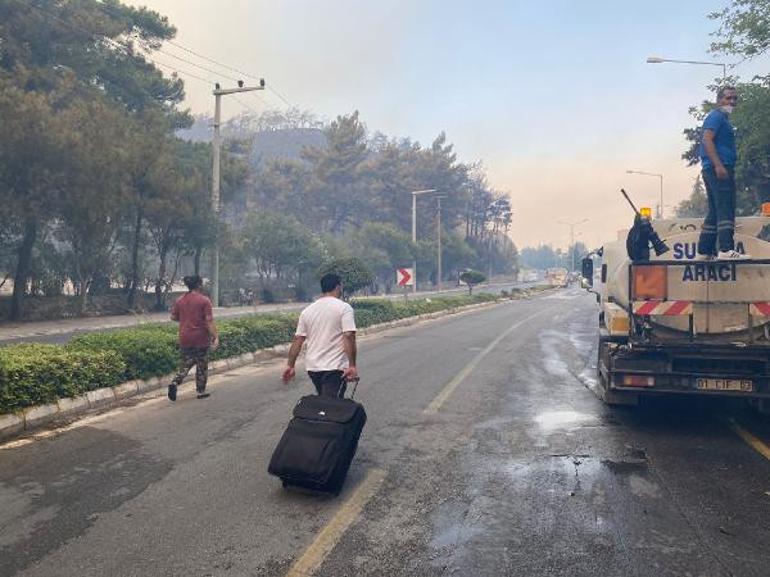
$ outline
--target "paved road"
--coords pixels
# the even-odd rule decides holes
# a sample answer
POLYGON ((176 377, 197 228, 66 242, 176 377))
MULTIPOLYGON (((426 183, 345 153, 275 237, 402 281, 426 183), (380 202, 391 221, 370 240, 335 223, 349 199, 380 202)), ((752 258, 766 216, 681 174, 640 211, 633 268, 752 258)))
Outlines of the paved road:
MULTIPOLYGON (((131 315, 120 315, 104 317, 88 317, 47 321, 0 323, 0 346, 29 342, 36 342, 56 344, 64 344, 76 335, 91 332, 115 330, 150 323, 163 323, 170 322, 168 312, 131 315)), ((220 319, 234 318, 262 313, 300 311, 309 303, 286 303, 227 308, 223 307, 214 309, 215 318, 220 319)), ((477 287, 476 292, 498 293, 504 289, 533 287, 536 283, 495 282, 488 285, 477 287)), ((422 291, 417 294, 418 298, 430 297, 439 294, 443 295, 464 294, 467 290, 463 288, 450 288, 439 293, 432 291, 422 291)), ((391 294, 378 298, 401 299, 403 295, 391 294)))
MULTIPOLYGON (((0 576, 58 576, 403 576, 767 576, 770 559, 770 462, 750 447, 722 420, 732 409, 704 403, 660 402, 636 409, 607 409, 591 393, 597 306, 590 295, 569 290, 387 332, 364 340, 361 347, 362 382, 357 397, 367 405, 369 420, 343 494, 335 498, 285 491, 264 469, 298 396, 312 389, 306 378, 286 388, 278 383, 280 365, 244 368, 215 378, 211 400, 197 401, 188 386, 175 406, 160 397, 50 438, 0 449, 0 576)), ((770 438, 768 424, 737 413, 745 426, 762 438, 770 438)))

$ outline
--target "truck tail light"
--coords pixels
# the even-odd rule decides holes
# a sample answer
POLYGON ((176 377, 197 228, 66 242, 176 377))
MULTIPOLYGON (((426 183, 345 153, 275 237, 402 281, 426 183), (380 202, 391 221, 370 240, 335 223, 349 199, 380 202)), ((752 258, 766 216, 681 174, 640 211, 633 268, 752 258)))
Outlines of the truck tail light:
POLYGON ((653 387, 655 384, 655 379, 653 376, 641 375, 623 375, 623 385, 631 387, 653 387))
POLYGON ((633 266, 633 300, 643 300, 648 299, 665 300, 667 295, 667 268, 663 265, 633 266))

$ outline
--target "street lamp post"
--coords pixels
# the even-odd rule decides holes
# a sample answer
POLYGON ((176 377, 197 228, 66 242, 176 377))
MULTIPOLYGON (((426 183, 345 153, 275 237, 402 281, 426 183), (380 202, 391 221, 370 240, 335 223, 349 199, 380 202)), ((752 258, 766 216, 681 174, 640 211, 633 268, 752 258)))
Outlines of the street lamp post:
POLYGON ((575 268, 575 251, 574 240, 575 236, 574 231, 575 227, 588 222, 588 219, 584 219, 575 222, 563 221, 559 221, 559 223, 570 227, 570 248, 572 264, 571 271, 569 272, 574 272, 575 268))
POLYGON ((723 73, 723 82, 726 78, 726 69, 727 65, 724 63, 704 61, 684 60, 663 58, 655 56, 649 56, 646 61, 651 64, 668 63, 690 64, 695 65, 709 65, 722 67, 723 73))
MULTIPOLYGON (((412 197, 412 241, 416 248, 417 238, 417 232, 416 209, 417 205, 416 200, 418 195, 437 192, 435 189, 427 189, 423 190, 411 191, 412 197)), ((413 261, 413 272, 414 278, 413 289, 413 293, 417 292, 416 255, 413 261)))
POLYGON ((634 174, 655 177, 659 178, 660 186, 660 202, 658 214, 658 218, 663 219, 664 206, 663 199, 663 174, 658 173, 654 173, 642 171, 632 170, 626 170, 626 174, 634 174))
MULTIPOLYGON (((226 95, 265 89, 265 81, 261 78, 259 86, 249 87, 243 86, 243 82, 239 80, 237 88, 221 89, 219 83, 215 84, 215 89, 212 93, 215 97, 215 104, 214 131, 212 144, 213 160, 213 168, 211 201, 216 224, 218 224, 221 206, 220 199, 220 174, 221 140, 220 128, 221 124, 221 97, 226 95)), ((219 306, 220 283, 219 278, 219 245, 218 234, 216 234, 212 252, 211 267, 211 299, 214 307, 219 306)))
POLYGON ((441 286, 442 278, 442 248, 441 225, 441 200, 447 196, 445 195, 439 195, 435 197, 437 201, 437 242, 438 246, 437 251, 437 264, 438 268, 437 283, 437 292, 441 292, 442 288, 441 286))

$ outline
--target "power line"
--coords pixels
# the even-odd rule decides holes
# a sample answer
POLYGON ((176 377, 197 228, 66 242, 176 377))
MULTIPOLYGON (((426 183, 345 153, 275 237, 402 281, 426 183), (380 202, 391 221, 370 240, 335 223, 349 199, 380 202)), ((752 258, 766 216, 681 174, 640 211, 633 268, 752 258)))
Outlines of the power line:
POLYGON ((179 74, 185 75, 205 83, 207 86, 211 87, 213 83, 210 79, 206 79, 199 76, 183 69, 179 69, 159 61, 156 59, 151 59, 150 62, 157 65, 170 70, 179 74))
MULTIPOLYGON (((229 65, 214 59, 179 43, 180 42, 168 39, 164 41, 166 43, 205 61, 245 77, 258 81, 262 80, 262 78, 229 65)), ((177 56, 170 52, 165 51, 159 47, 157 50, 174 58, 215 74, 219 74, 223 77, 236 81, 240 80, 209 69, 177 56)), ((271 86, 266 87, 287 105, 291 107, 293 104, 281 93, 271 86)), ((110 12, 109 7, 101 3, 99 8, 108 13, 110 12)), ((112 16, 118 16, 114 11, 112 16)), ((264 104, 268 104, 265 101, 260 98, 264 104)))
MULTIPOLYGON (((71 22, 63 19, 55 14, 31 3, 27 0, 19 0, 29 7, 64 24, 74 30, 78 30, 88 35, 99 37, 111 46, 127 55, 126 47, 119 42, 102 34, 95 33, 71 22)), ((204 60, 252 79, 261 80, 261 78, 215 60, 171 40, 166 40, 167 43, 204 60)), ((239 79, 211 69, 179 56, 171 52, 158 48, 156 51, 216 76, 237 82, 239 79)), ((165 68, 209 84, 214 83, 209 79, 205 79, 188 71, 162 63, 156 60, 153 54, 142 51, 137 53, 151 62, 156 62, 165 68)), ((291 102, 270 85, 268 89, 289 106, 293 106, 291 102)), ((110 13, 108 7, 100 3, 98 7, 112 17, 122 16, 114 12, 110 13)), ((252 93, 265 106, 270 106, 259 94, 252 93)))
POLYGON ((241 79, 228 76, 216 71, 200 65, 189 60, 177 56, 172 53, 164 51, 159 49, 158 52, 176 59, 180 61, 193 66, 202 70, 223 78, 237 82, 241 79))
POLYGON ((266 107, 270 108, 270 105, 261 95, 256 92, 251 92, 253 93, 247 93, 253 96, 260 101, 260 103, 266 107))
MULTIPOLYGON (((182 44, 171 40, 167 40, 166 43, 171 45, 206 61, 251 79, 259 81, 261 78, 218 61, 211 58, 182 45, 182 44)), ((266 87, 279 98, 288 106, 293 106, 293 104, 282 94, 270 85, 266 87)), ((266 102, 260 97, 261 101, 266 104, 266 102)), ((255 94, 258 98, 260 96, 255 94)))
MULTIPOLYGON (((244 77, 250 78, 254 80, 260 81, 263 79, 222 63, 207 57, 197 52, 187 48, 176 42, 168 40, 167 43, 206 61, 240 74, 244 77)), ((223 77, 237 82, 241 79, 222 74, 175 55, 162 49, 158 49, 159 52, 173 57, 181 61, 192 65, 203 70, 216 74, 221 74, 223 77)), ((290 101, 273 87, 268 84, 267 89, 273 93, 289 107, 295 106, 290 101)), ((257 93, 253 93, 253 96, 259 100, 264 106, 269 106, 268 102, 257 93)))
POLYGON ((249 105, 239 98, 236 94, 229 95, 246 109, 247 109, 253 113, 258 116, 261 114, 254 108, 249 105))
POLYGON ((182 50, 206 61, 237 73, 241 75, 258 81, 261 80, 260 78, 225 64, 203 55, 176 42, 171 40, 166 40, 165 42, 182 50))
POLYGON ((268 89, 281 99, 282 101, 288 105, 288 106, 293 107, 293 104, 279 92, 272 87, 272 86, 268 85, 268 89))
MULTIPOLYGON (((54 19, 64 24, 74 30, 79 31, 91 36, 97 36, 111 46, 121 51, 127 55, 126 48, 123 44, 102 34, 96 33, 74 23, 66 20, 51 12, 33 4, 26 0, 19 0, 29 7, 44 15, 54 19)), ((159 52, 218 76, 234 81, 238 81, 238 79, 227 76, 217 71, 209 69, 191 61, 182 58, 172 53, 158 49, 159 52)), ((153 62, 153 55, 142 51, 135 53, 153 62)), ((190 76, 202 80, 202 78, 191 73, 184 72, 190 76)), ((165 67, 176 71, 177 70, 166 64, 165 67)), ((100 5, 105 11, 109 13, 104 5, 100 5)), ((114 12, 111 16, 118 16, 114 12)), ((204 81, 210 83, 209 79, 204 81)))

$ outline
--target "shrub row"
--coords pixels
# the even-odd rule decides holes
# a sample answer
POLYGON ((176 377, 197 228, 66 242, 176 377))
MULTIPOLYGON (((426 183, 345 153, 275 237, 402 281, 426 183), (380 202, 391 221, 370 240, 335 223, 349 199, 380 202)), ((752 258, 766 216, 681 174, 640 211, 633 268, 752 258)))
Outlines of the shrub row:
MULTIPOLYGON (((116 385, 124 381, 166 375, 174 371, 178 362, 177 327, 171 323, 104 332, 95 332, 75 337, 66 345, 17 345, 0 348, 0 414, 14 411, 33 405, 52 402, 61 397, 72 397, 89 390, 116 385)), ((212 354, 212 360, 228 358, 291 341, 296 325, 298 314, 273 314, 252 316, 218 322, 221 346, 212 354)), ((353 302, 357 325, 362 328, 376 324, 495 299, 493 295, 451 296, 406 301, 362 300, 353 302)))
POLYGON ((124 362, 123 380, 144 379, 169 373, 174 370, 178 362, 176 327, 172 325, 151 325, 105 332, 94 332, 75 337, 64 348, 75 351, 90 352, 113 352, 118 354, 124 362))
MULTIPOLYGON (((119 354, 125 362, 124 380, 142 379, 169 374, 176 369, 179 357, 177 342, 177 326, 172 324, 164 324, 109 332, 91 333, 74 338, 66 347, 71 349, 85 351, 113 351, 119 354)), ((297 314, 284 315, 258 315, 217 322, 220 336, 220 347, 210 355, 213 361, 232 357, 263 348, 267 348, 291 340, 297 320, 297 314)))
POLYGON ((445 310, 452 309, 471 304, 497 300, 496 296, 489 294, 447 296, 416 300, 395 301, 391 300, 367 300, 353 301, 352 306, 354 306, 357 326, 363 328, 372 325, 445 310))
POLYGON ((114 351, 81 351, 55 345, 25 344, 0 348, 0 414, 19 410, 34 405, 54 402, 60 397, 72 397, 94 389, 114 386, 122 382, 125 369, 125 363, 120 354, 114 351))

